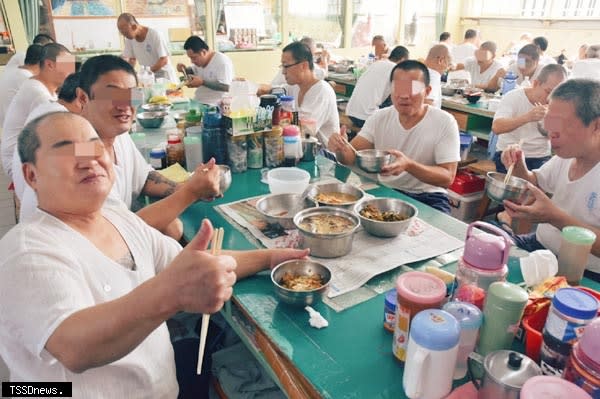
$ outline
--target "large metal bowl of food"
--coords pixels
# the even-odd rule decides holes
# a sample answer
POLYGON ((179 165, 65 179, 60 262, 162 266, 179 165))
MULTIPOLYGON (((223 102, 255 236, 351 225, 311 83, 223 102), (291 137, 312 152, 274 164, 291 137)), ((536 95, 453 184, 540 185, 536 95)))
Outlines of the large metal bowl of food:
POLYGON ((374 236, 383 237, 394 237, 406 231, 418 214, 418 209, 410 203, 394 198, 376 198, 362 201, 356 205, 354 210, 360 219, 361 224, 366 231, 374 236))
POLYGON ((268 223, 273 224, 277 223, 285 229, 294 229, 295 227, 293 220, 294 215, 305 208, 315 207, 315 202, 307 197, 303 197, 302 194, 285 193, 281 194, 274 194, 261 198, 256 204, 256 209, 265 219, 268 223))
POLYGON ((322 206, 331 206, 352 209, 356 203, 362 199, 365 195, 364 191, 350 184, 342 183, 327 183, 325 184, 313 185, 308 188, 307 195, 310 198, 315 202, 322 206))
POLYGON ((387 152, 382 150, 370 149, 360 150, 356 152, 356 162, 359 167, 365 171, 371 173, 379 173, 382 167, 392 162, 393 156, 387 152))
POLYGON ((168 114, 168 112, 162 111, 158 111, 156 112, 142 112, 137 114, 137 119, 138 123, 142 125, 142 127, 149 129, 150 128, 159 128, 162 124, 165 118, 168 114))
POLYGON ((282 301, 291 305, 305 306, 314 304, 320 300, 329 287, 332 275, 330 270, 323 264, 307 259, 298 259, 296 260, 291 260, 281 263, 274 268, 271 273, 271 279, 277 295, 282 301))
POLYGON ((300 246, 303 248, 310 248, 312 255, 317 257, 330 258, 343 256, 349 253, 352 247, 353 236, 360 225, 360 220, 353 212, 345 209, 334 207, 316 207, 306 209, 299 212, 293 218, 294 225, 298 228, 300 235, 300 246))
POLYGON ((529 192, 527 189, 527 181, 523 179, 513 176, 511 176, 507 184, 504 183, 506 175, 498 172, 488 172, 486 176, 486 182, 485 186, 486 192, 489 198, 500 203, 504 200, 510 200, 519 203, 526 202, 529 192))

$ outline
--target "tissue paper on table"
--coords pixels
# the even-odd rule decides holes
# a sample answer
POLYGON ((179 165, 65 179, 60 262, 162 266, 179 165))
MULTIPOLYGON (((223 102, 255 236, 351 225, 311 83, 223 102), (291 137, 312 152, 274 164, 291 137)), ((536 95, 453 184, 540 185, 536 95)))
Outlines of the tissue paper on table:
POLYGON ((529 287, 535 286, 550 277, 555 276, 558 271, 558 262, 556 257, 550 250, 538 250, 533 252, 532 252, 526 257, 520 259, 520 266, 522 275, 526 285, 529 287))
POLYGON ((310 306, 306 306, 305 309, 309 314, 309 324, 313 327, 319 329, 326 327, 329 325, 327 320, 317 311, 310 306))

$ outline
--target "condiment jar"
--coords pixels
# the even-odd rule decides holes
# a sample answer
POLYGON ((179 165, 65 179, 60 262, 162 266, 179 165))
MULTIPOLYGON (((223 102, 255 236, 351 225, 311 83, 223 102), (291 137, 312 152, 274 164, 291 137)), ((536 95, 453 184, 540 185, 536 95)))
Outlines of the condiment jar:
POLYGON ((283 128, 284 157, 284 165, 282 166, 291 167, 296 166, 298 162, 302 156, 302 147, 300 139, 300 132, 298 126, 292 125, 288 125, 283 128))
POLYGON ((395 289, 387 291, 384 300, 384 310, 383 325, 386 330, 392 333, 394 332, 395 319, 396 305, 396 296, 397 294, 395 289))
POLYGON ((150 165, 156 170, 158 170, 166 168, 166 150, 160 147, 158 147, 151 150, 149 155, 150 161, 150 165))
POLYGON ((445 304, 442 309, 455 317, 459 323, 460 327, 460 337, 456 365, 454 372, 453 379, 460 379, 466 376, 467 370, 467 360, 470 353, 474 350, 477 340, 480 327, 482 323, 482 313, 480 309, 473 304, 466 302, 452 301, 445 304))
POLYGON ((283 126, 291 124, 294 125, 299 125, 298 117, 298 113, 295 104, 295 100, 293 96, 281 96, 280 99, 281 107, 279 115, 279 125, 283 126))
POLYGON ((399 276, 396 282, 397 300, 395 320, 394 337, 392 345, 393 354, 399 361, 404 362, 406 359, 406 350, 408 342, 410 323, 413 317, 422 310, 436 308, 440 308, 446 293, 446 284, 438 277, 428 273, 417 271, 410 271, 399 276))
POLYGON ((247 145, 247 140, 246 136, 229 136, 227 142, 229 164, 230 168, 233 173, 241 173, 246 171, 248 166, 247 145))
POLYGON ((278 167, 282 165, 284 159, 283 140, 283 129, 279 126, 273 126, 272 131, 263 133, 264 147, 263 153, 264 157, 264 165, 269 168, 278 167))
POLYGON ((454 366, 457 357, 460 332, 459 322, 450 313, 437 309, 427 309, 416 314, 412 321, 408 346, 406 363, 404 368, 403 385, 405 393, 408 398, 442 398, 451 392, 454 366))
POLYGON ((469 369, 473 378, 473 383, 478 389, 478 399, 519 399, 521 389, 527 380, 533 377, 541 375, 541 371, 538 365, 530 358, 522 354, 508 350, 498 350, 489 353, 484 357, 474 352, 469 355, 469 369), (483 368, 483 375, 480 383, 476 377, 480 375, 475 368, 475 364, 483 368))
POLYGON ((258 132, 247 136, 247 164, 248 168, 259 169, 263 167, 263 145, 262 132, 258 132))
POLYGON ((600 398, 600 318, 598 318, 586 327, 579 341, 573 347, 562 377, 567 380, 574 383, 595 399, 600 398))
POLYGON ((499 281, 505 281, 508 270, 507 264, 512 240, 504 231, 488 223, 478 221, 471 223, 468 227, 463 255, 459 260, 456 275, 457 287, 454 292, 453 299, 472 303, 482 309, 487 290, 492 283, 499 281), (475 227, 490 232, 474 232, 475 227))
POLYGON ((575 288, 562 288, 557 291, 553 297, 542 335, 543 339, 540 354, 540 363, 543 373, 547 375, 561 375, 573 345, 579 338, 585 326, 593 321, 598 311, 598 302, 591 294, 575 288))
POLYGON ((536 376, 527 380, 523 386, 520 393, 520 399, 562 399, 566 398, 571 399, 590 399, 590 396, 583 389, 572 383, 556 376, 536 376))
POLYGON ((267 109, 271 111, 271 126, 275 126, 280 124, 280 116, 279 118, 280 110, 280 98, 273 94, 268 94, 260 96, 260 106, 267 109))
POLYGON ((169 135, 167 143, 166 153, 167 155, 167 166, 174 165, 172 164, 178 163, 185 168, 185 158, 184 147, 181 138, 177 135, 169 135))
POLYGON ((528 300, 528 294, 524 289, 514 284, 506 282, 496 282, 490 285, 486 298, 483 310, 483 324, 480 331, 479 341, 477 347, 477 352, 484 356, 491 352, 500 349, 510 349, 515 335, 518 330, 521 318, 526 304, 528 300))
POLYGON ((209 111, 204 114, 203 119, 202 139, 203 151, 203 159, 207 161, 214 157, 217 164, 225 164, 227 161, 227 141, 224 133, 221 128, 221 114, 216 111, 209 111))
POLYGON ((202 163, 202 145, 200 136, 188 136, 183 138, 184 144, 185 156, 186 162, 186 166, 187 170, 191 172, 195 170, 198 165, 202 163))

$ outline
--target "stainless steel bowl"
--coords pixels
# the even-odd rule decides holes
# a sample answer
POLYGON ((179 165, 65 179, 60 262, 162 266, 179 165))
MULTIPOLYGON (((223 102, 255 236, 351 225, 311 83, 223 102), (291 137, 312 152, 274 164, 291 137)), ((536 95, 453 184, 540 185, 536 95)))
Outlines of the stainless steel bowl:
POLYGON ((294 229, 295 227, 293 220, 294 215, 305 208, 315 207, 315 202, 307 197, 303 197, 302 194, 295 194, 285 193, 283 194, 273 194, 260 199, 256 204, 256 209, 265 219, 268 223, 273 224, 277 223, 285 229, 294 229))
POLYGON ((307 195, 310 198, 315 202, 322 206, 328 206, 352 209, 356 203, 358 203, 365 195, 364 191, 350 184, 340 183, 326 183, 328 184, 313 185, 308 188, 307 195), (357 200, 340 203, 333 203, 318 201, 316 198, 318 194, 324 194, 327 193, 341 193, 355 196, 357 200))
POLYGON ((442 95, 447 96, 454 96, 454 94, 456 94, 457 89, 454 87, 447 85, 443 85, 441 88, 442 95))
POLYGON ((170 104, 156 104, 149 103, 141 105, 141 109, 148 112, 167 112, 171 109, 172 105, 170 104))
POLYGON ((375 236, 382 237, 394 237, 406 231, 412 222, 418 216, 418 209, 411 204, 396 198, 376 198, 362 201, 355 206, 355 211, 360 219, 362 225, 367 232, 375 236), (391 211, 399 213, 407 218, 401 221, 379 221, 367 218, 360 215, 360 211, 368 205, 374 206, 381 211, 391 211))
POLYGON ((527 187, 527 181, 517 177, 511 176, 508 184, 504 184, 505 174, 494 172, 488 172, 486 176, 486 192, 489 198, 500 203, 504 200, 511 200, 515 202, 521 203, 526 201, 529 194, 527 187))
POLYGON ((220 190, 221 194, 223 194, 227 191, 231 184, 232 180, 231 170, 230 170, 229 166, 225 165, 217 165, 220 171, 220 190))
POLYGON ((158 128, 163 124, 164 119, 168 114, 168 112, 162 111, 156 112, 142 112, 137 114, 137 121, 145 128, 158 128))
POLYGON ((271 273, 271 279, 277 295, 282 301, 291 305, 295 305, 302 306, 311 305, 321 300, 322 297, 329 287, 332 275, 330 270, 325 266, 317 262, 307 259, 298 259, 284 262, 274 267, 271 273), (319 288, 308 291, 294 291, 286 288, 279 284, 286 272, 296 275, 311 275, 315 274, 320 275, 324 284, 319 288))
POLYGON ((357 151, 356 156, 356 162, 359 167, 365 171, 371 173, 379 173, 382 167, 388 163, 392 162, 392 155, 382 150, 368 149, 364 150, 357 151))
POLYGON ((299 212, 293 218, 294 225, 298 228, 301 240, 300 241, 301 247, 310 248, 312 256, 327 258, 331 258, 343 256, 351 252, 353 236, 360 225, 360 220, 353 212, 341 208, 333 207, 318 207, 316 208, 309 208, 299 212), (321 214, 326 214, 344 217, 352 221, 353 227, 348 230, 338 234, 321 234, 301 228, 300 225, 304 219, 310 216, 315 216, 321 214))

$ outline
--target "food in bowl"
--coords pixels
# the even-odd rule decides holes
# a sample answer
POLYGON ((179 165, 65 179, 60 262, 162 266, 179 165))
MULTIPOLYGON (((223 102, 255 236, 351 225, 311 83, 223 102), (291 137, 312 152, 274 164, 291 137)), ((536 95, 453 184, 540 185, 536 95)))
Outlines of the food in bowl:
POLYGON ((390 211, 382 211, 374 205, 367 205, 359 211, 359 214, 364 217, 372 220, 388 222, 402 221, 408 219, 408 216, 400 212, 390 211))
POLYGON ((315 214, 317 215, 312 215, 305 218, 299 223, 299 227, 304 230, 316 234, 339 234, 347 232, 351 230, 355 227, 355 222, 348 218, 343 216, 331 214, 315 214))
POLYGON ((326 193, 318 193, 314 198, 320 203, 329 204, 333 205, 346 203, 358 201, 359 197, 358 196, 346 193, 340 192, 328 192, 326 193))
POLYGON ((396 198, 375 198, 362 201, 356 205, 355 210, 359 217, 361 224, 368 233, 375 236, 384 238, 395 237, 408 230, 413 220, 417 217, 418 211, 414 205, 396 198), (390 219, 400 216, 399 220, 388 221, 375 219, 375 217, 379 217, 383 218, 383 213, 389 213, 395 214, 390 219), (364 215, 366 215, 374 217, 373 219, 364 215), (365 208, 370 208, 364 212, 365 208))
POLYGON ((294 274, 290 272, 285 272, 279 284, 284 287, 293 291, 308 291, 320 288, 323 284, 323 277, 317 274, 299 275, 294 274))

